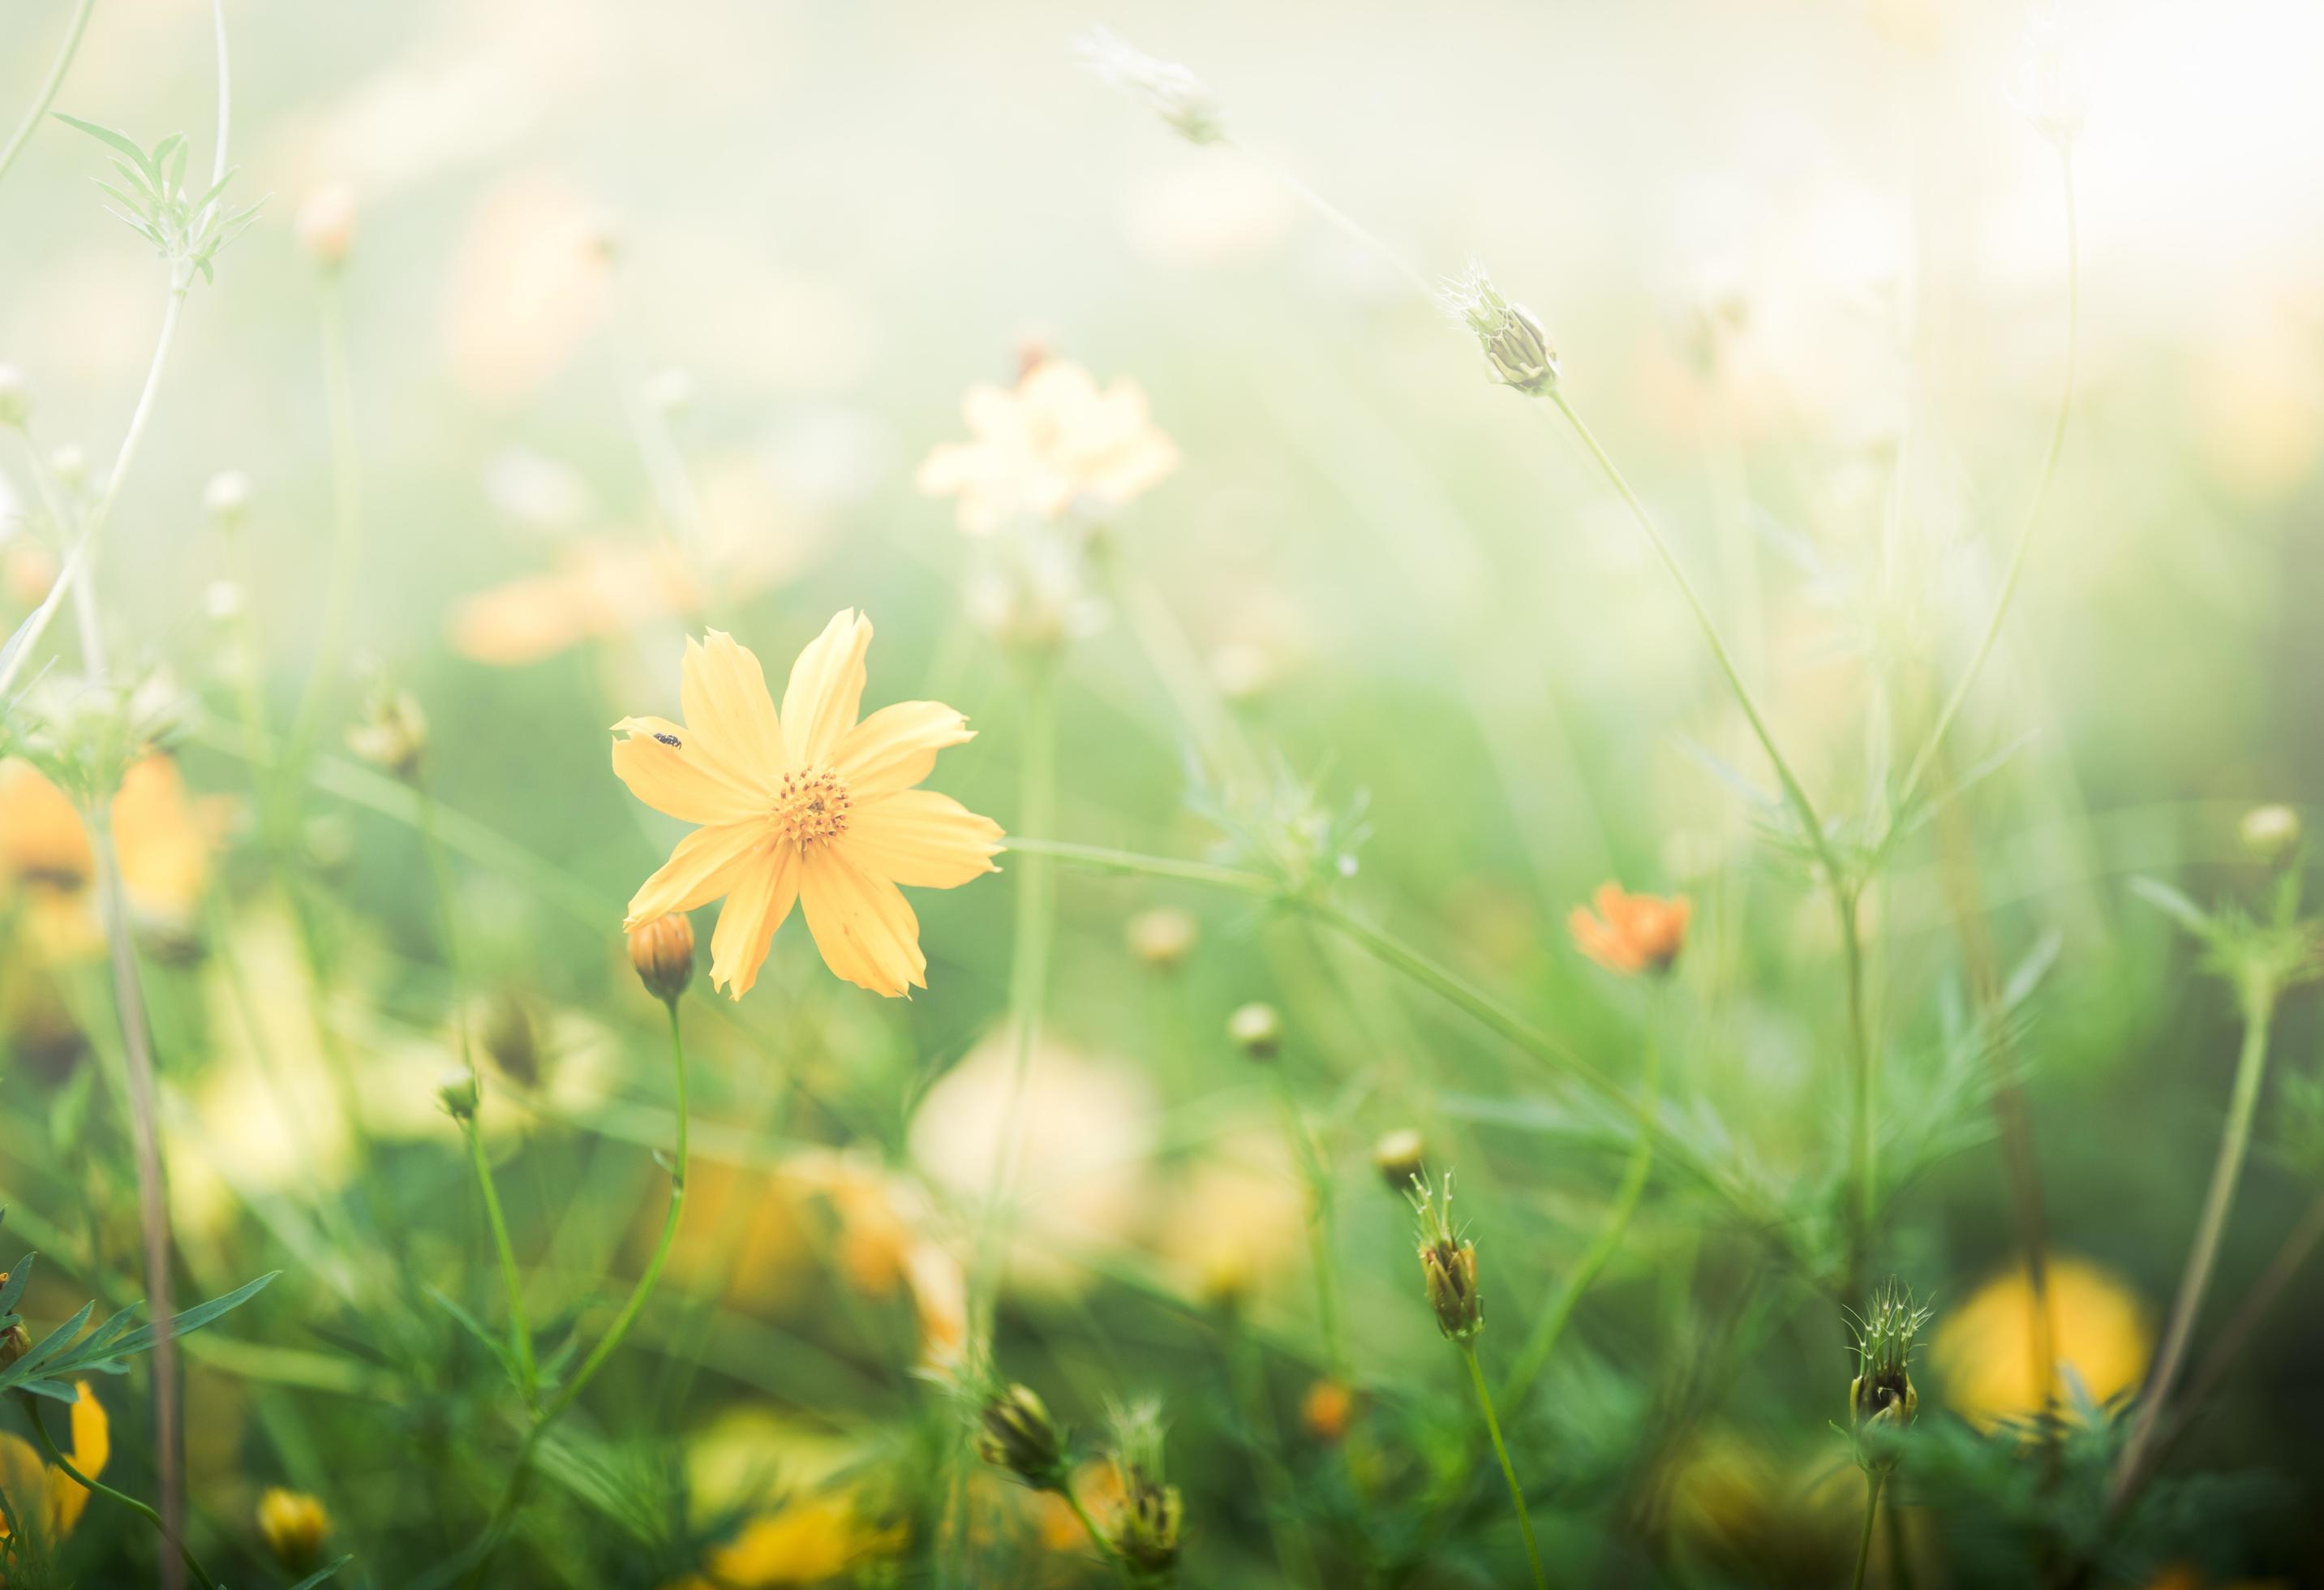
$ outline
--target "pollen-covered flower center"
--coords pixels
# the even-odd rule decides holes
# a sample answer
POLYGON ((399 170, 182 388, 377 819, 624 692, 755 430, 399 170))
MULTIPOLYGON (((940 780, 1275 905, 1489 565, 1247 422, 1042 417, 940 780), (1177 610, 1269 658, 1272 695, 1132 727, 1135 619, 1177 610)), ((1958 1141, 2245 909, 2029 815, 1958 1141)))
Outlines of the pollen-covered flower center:
POLYGON ((837 837, 846 830, 853 801, 846 784, 827 767, 813 767, 785 773, 777 786, 770 809, 778 842, 805 847, 837 837))

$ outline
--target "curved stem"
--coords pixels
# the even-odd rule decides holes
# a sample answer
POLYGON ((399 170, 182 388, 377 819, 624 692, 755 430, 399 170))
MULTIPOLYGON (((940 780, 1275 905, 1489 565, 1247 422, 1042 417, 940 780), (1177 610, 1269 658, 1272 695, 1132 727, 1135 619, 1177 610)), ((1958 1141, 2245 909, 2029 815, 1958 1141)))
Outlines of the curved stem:
POLYGON ((1075 1492, 1068 1475, 1059 1486, 1058 1493, 1105 1560, 1110 1564, 1120 1567, 1120 1555, 1111 1541, 1096 1524, 1075 1492))
POLYGON ((1462 1343, 1461 1346, 1492 1445, 1511 1496, 1513 1506, 1518 1521, 1536 1590, 1545 1590, 1548 1582, 1539 1552, 1524 1495, 1505 1445, 1491 1398, 1472 1343, 1462 1343))
POLYGON ((1808 794, 1781 752, 1711 615, 1675 556, 1623 475, 1560 389, 1553 387, 1547 394, 1628 509, 1634 520, 1688 605, 1721 672, 1732 691, 1832 886, 1840 888, 1845 874, 1808 794))
POLYGON ((518 1364, 522 1392, 529 1404, 538 1397, 538 1373, 522 1294, 522 1283, 479 1126, 473 1113, 462 1123, 473 1169, 480 1188, 510 1313, 510 1332, 518 1364))
POLYGON ((1853 1590, 1862 1590, 1868 1564, 1870 1547, 1886 1475, 1877 1473, 1868 1474, 1868 1500, 1851 1585, 1853 1590))
POLYGON ((1855 1195, 1849 1228, 1847 1290, 1860 1297, 1877 1208, 1876 1124, 1878 1059, 1870 1038, 1865 992, 1865 974, 1857 886, 1836 886, 1835 899, 1844 960, 1851 1062, 1851 1179, 1855 1195))
MULTIPOLYGON (((1648 1182, 1654 1157, 1654 1139, 1641 1132, 1603 1226, 1574 1268, 1552 1308, 1540 1317, 1517 1364, 1504 1379, 1500 1400, 1520 1403, 1550 1359, 1579 1303, 1619 1246, 1648 1182)), ((1651 1107, 1659 1095, 1660 1045, 1650 1016, 1643 1095, 1651 1107)))
POLYGON ((1932 760, 1995 647, 2019 585, 2067 433, 2076 381, 2080 317, 2078 223, 2070 151, 2060 147, 2067 253, 2068 337, 2064 384, 2036 487, 1992 611, 1970 661, 1942 707, 1926 739, 1911 763, 1892 810, 1900 812, 1908 807, 1932 760))
POLYGON ((1306 1195, 1305 1225, 1316 1295, 1318 1327, 1323 1338, 1325 1358, 1333 1374, 1345 1383, 1351 1377, 1351 1362, 1342 1306, 1335 1253, 1333 1195, 1329 1169, 1300 1113, 1280 1061, 1270 1065, 1272 1089, 1287 1146, 1300 1169, 1306 1195))
POLYGON ((178 1535, 174 1534, 153 1508, 135 1498, 100 1483, 83 1474, 58 1447, 46 1428, 39 1405, 42 1399, 27 1395, 24 1399, 29 1420, 38 1440, 52 1465, 84 1490, 106 1498, 139 1514, 167 1542, 174 1547, 197 1583, 206 1590, 217 1590, 217 1584, 178 1535))
POLYGON ((0 145, 0 179, 4 179, 30 140, 32 134, 51 106, 76 54, 94 7, 95 0, 78 0, 63 43, 31 107, 5 145, 0 145))
POLYGON ((143 437, 174 337, 186 289, 173 282, 166 298, 164 314, 145 382, 101 495, 83 523, 72 555, 66 559, 49 595, 12 642, 13 651, 0 665, 0 694, 5 694, 32 653, 69 587, 76 590, 91 578, 102 535, 116 501, 123 482, 143 437))
POLYGON ((2245 1033, 2227 1122, 2221 1138, 2208 1193, 2161 1349, 2146 1382, 2133 1431, 2116 1465, 2107 1501, 2111 1511, 2126 1502, 2135 1476, 2143 1465, 2190 1338, 2231 1209, 2264 1077, 2276 988, 2262 976, 2245 990, 2245 1033))

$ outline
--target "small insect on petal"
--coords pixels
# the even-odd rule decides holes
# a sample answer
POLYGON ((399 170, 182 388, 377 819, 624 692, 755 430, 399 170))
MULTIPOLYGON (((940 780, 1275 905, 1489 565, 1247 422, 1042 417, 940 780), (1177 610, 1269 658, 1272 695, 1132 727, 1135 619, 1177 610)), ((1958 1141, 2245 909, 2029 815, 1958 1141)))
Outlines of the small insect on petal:
POLYGON ((678 736, 665 733, 656 732, 652 737, 659 742, 672 747, 680 747, 682 743, 678 736))

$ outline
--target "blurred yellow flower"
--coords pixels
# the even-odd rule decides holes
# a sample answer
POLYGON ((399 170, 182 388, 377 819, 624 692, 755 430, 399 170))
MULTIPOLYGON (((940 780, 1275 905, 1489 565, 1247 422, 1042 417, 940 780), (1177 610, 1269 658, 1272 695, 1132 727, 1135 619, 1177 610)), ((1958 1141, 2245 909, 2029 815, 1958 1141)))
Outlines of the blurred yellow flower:
MULTIPOLYGON (((13 1434, 0 1433, 0 1492, 5 1492, 20 1521, 31 1509, 41 1537, 52 1543, 70 1534, 87 1504, 90 1493, 60 1470, 50 1467, 31 1443, 13 1434)), ((69 1439, 63 1447, 64 1455, 85 1477, 98 1478, 110 1457, 109 1421, 88 1382, 76 1382, 77 1397, 70 1409, 69 1439)), ((0 1519, 0 1538, 10 1533, 5 1519, 0 1519)))
POLYGON ((558 567, 549 573, 520 577, 469 596, 452 612, 448 625, 454 647, 472 660, 495 666, 519 666, 549 657, 584 641, 624 633, 651 621, 696 613, 702 605, 701 588, 677 549, 668 544, 632 548, 604 537, 574 541, 560 551, 558 567))
MULTIPOLYGON (((156 751, 130 764, 111 803, 110 816, 121 864, 123 885, 134 912, 176 925, 193 917, 209 874, 210 862, 227 825, 232 802, 224 797, 190 798, 174 758, 156 751)), ((31 883, 76 892, 91 883, 95 866, 89 835, 66 794, 26 762, 0 760, 0 896, 14 884, 31 883)))
POLYGON ((2041 1385, 2032 1286, 2023 1268, 2003 1272, 1987 1282, 1962 1305, 1944 1309, 1932 1352, 1952 1408, 1979 1428, 2039 1414, 2045 1405, 2067 1402, 2067 1371, 2098 1405, 2138 1384, 2147 1367, 2153 1338, 2142 1300, 2116 1276, 2094 1263, 2070 1257, 2052 1257, 2047 1268, 2047 1299, 2058 1371, 2045 1394, 2041 1385))
POLYGON ((313 1495, 273 1486, 263 1493, 254 1516, 261 1534, 278 1563, 290 1573, 305 1575, 319 1565, 323 1546, 331 1530, 330 1519, 322 1502, 313 1495))
POLYGON ((933 449, 918 472, 918 485, 927 495, 956 497, 960 528, 972 534, 990 534, 1022 514, 1053 522, 1075 512, 1101 518, 1116 511, 1170 474, 1177 463, 1176 448, 1150 421, 1145 394, 1134 383, 1121 378, 1102 393, 1089 371, 1067 361, 1043 359, 1032 363, 1013 389, 973 385, 963 406, 972 441, 944 443, 933 449))
POLYGON ((840 977, 890 997, 926 985, 917 919, 897 885, 950 889, 993 870, 1002 830, 945 795, 912 788, 932 772, 938 750, 973 738, 962 714, 934 701, 895 704, 858 721, 872 624, 851 609, 838 614, 795 662, 779 716, 756 656, 718 630, 687 647, 683 675, 684 726, 657 717, 627 717, 613 726, 613 768, 640 800, 698 827, 631 900, 627 925, 727 897, 713 936, 711 980, 738 1000, 753 984, 776 931, 797 901, 827 966, 840 977))
POLYGON ((1144 1074, 1123 1060, 1084 1055, 1057 1044, 1037 1043, 1026 1067, 1021 1091, 1012 1086, 1016 1059, 1013 1034, 998 1030, 927 1090, 908 1130, 908 1154, 934 1187, 953 1196, 958 1207, 979 1210, 1001 1176, 1013 1207, 1006 1280, 1012 1286, 1053 1296, 1073 1294, 1088 1283, 1082 1260, 1124 1243, 1147 1211, 1148 1173, 1159 1105, 1144 1074), (1000 1167, 1014 1098, 1018 1154, 1013 1176, 1000 1167))
POLYGON ((705 1559, 710 1583, 725 1590, 780 1590, 830 1581, 868 1558, 894 1554, 907 1539, 901 1525, 870 1521, 860 1513, 855 1497, 841 1491, 807 1498, 750 1520, 731 1544, 711 1550, 705 1559))
POLYGON ((838 1220, 838 1267, 853 1287, 875 1301, 890 1299, 900 1286, 909 1290, 919 1327, 922 1366, 939 1369, 954 1365, 965 1341, 965 1272, 958 1258, 931 1234, 935 1216, 920 1186, 862 1153, 814 1150, 795 1156, 784 1166, 787 1177, 827 1200, 838 1220))
POLYGON ((1298 1170, 1278 1132, 1254 1122, 1228 1127, 1218 1134, 1208 1155, 1185 1173, 1170 1192, 1156 1243, 1166 1267, 1187 1294, 1213 1305, 1239 1303, 1256 1293, 1276 1290, 1287 1274, 1305 1285, 1307 1200, 1298 1170))

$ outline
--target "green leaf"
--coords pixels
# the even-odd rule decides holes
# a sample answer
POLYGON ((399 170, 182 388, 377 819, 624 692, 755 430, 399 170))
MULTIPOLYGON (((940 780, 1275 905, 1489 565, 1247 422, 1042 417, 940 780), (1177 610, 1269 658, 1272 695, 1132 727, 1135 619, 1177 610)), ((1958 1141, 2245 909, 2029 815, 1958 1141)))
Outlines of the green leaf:
POLYGON ((425 1289, 429 1296, 463 1329, 489 1351, 513 1383, 521 1383, 513 1354, 508 1344, 491 1331, 467 1309, 438 1288, 431 1285, 425 1289))
MULTIPOLYGON (((281 1271, 268 1272, 227 1294, 182 1311, 168 1323, 172 1336, 182 1336, 202 1327, 244 1303, 280 1276, 281 1271)), ((121 1357, 151 1349, 154 1336, 154 1327, 150 1324, 128 1334, 111 1348, 111 1356, 121 1357)))
POLYGON ((57 118, 127 155, 157 183, 161 176, 158 169, 141 148, 126 135, 114 129, 60 112, 53 112, 57 118))
POLYGON ((2183 892, 2158 880, 2145 877, 2135 877, 2130 883, 2132 891, 2199 936, 2209 940, 2216 938, 2218 928, 2212 917, 2183 892))
POLYGON ((354 1560, 353 1554, 347 1554, 294 1585, 290 1590, 310 1590, 332 1578, 343 1568, 354 1560))
POLYGON ((0 1285, 0 1328, 17 1320, 15 1309, 29 1280, 31 1271, 37 1255, 36 1252, 26 1253, 9 1272, 5 1285, 0 1285))

